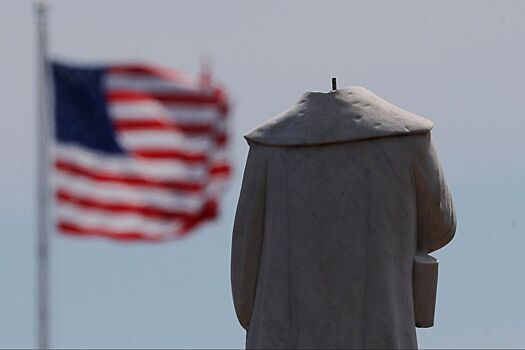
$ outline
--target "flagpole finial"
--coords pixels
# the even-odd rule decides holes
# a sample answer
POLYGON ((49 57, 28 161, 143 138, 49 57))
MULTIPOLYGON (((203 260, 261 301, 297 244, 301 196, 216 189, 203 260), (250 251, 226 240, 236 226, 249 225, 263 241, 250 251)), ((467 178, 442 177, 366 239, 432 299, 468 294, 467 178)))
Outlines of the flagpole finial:
POLYGON ((36 0, 34 3, 35 7, 38 12, 44 12, 48 9, 49 5, 49 2, 45 0, 36 0))
POLYGON ((210 56, 206 54, 202 56, 201 61, 201 70, 200 74, 201 84, 204 86, 209 86, 211 85, 212 75, 212 70, 211 65, 212 67, 212 61, 210 56))
POLYGON ((336 78, 334 77, 332 77, 332 91, 336 91, 337 89, 337 85, 336 78))

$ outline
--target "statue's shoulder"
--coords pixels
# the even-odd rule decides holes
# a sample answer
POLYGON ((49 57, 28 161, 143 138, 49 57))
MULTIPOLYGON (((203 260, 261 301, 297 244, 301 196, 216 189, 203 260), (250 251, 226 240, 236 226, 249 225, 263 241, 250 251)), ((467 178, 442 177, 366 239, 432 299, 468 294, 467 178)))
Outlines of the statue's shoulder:
POLYGON ((384 100, 365 88, 356 86, 327 93, 317 92, 306 92, 297 103, 287 111, 276 116, 249 132, 245 137, 248 141, 275 146, 291 146, 314 145, 348 142, 383 137, 412 134, 426 134, 432 129, 433 123, 429 120, 400 108, 384 100))

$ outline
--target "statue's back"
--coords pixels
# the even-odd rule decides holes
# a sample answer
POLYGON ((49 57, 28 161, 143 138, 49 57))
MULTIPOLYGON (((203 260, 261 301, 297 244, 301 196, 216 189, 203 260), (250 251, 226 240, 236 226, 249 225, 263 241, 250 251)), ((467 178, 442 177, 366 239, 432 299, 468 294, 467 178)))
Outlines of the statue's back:
POLYGON ((434 250, 447 243, 453 236, 455 224, 450 197, 427 132, 419 132, 318 145, 270 145, 252 141, 234 228, 232 256, 232 282, 235 305, 241 324, 248 329, 247 348, 417 348, 412 289, 412 263, 418 249, 434 250))

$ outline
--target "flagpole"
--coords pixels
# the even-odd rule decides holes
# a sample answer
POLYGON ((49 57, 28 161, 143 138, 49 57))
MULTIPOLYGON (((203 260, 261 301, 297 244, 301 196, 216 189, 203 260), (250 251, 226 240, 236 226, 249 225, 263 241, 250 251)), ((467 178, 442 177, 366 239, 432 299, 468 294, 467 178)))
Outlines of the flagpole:
POLYGON ((37 201, 38 205, 37 214, 37 224, 38 242, 37 251, 38 291, 38 349, 49 349, 49 232, 48 197, 49 185, 48 181, 49 163, 49 107, 47 49, 47 16, 48 4, 44 1, 35 1, 37 33, 37 70, 38 74, 37 101, 37 133, 38 137, 37 162, 38 166, 37 181, 37 201))

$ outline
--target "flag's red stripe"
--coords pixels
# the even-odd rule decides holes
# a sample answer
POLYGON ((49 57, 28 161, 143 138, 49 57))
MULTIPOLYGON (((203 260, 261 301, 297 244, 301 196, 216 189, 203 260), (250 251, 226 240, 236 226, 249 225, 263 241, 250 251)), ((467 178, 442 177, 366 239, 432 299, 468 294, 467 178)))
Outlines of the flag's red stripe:
POLYGON ((158 159, 177 160, 185 162, 191 164, 201 163, 206 162, 208 158, 207 154, 199 153, 190 153, 177 150, 150 150, 132 149, 131 154, 144 158, 153 159, 158 159))
POLYGON ((216 104, 223 105, 223 96, 216 93, 208 95, 206 94, 198 94, 192 93, 184 94, 162 93, 145 93, 134 91, 116 90, 107 92, 106 96, 110 102, 136 102, 156 100, 166 103, 196 104, 198 105, 209 104, 216 104))
POLYGON ((99 171, 67 162, 63 160, 57 160, 55 163, 55 167, 59 170, 72 175, 83 176, 95 181, 119 183, 131 186, 142 186, 146 187, 195 193, 203 191, 205 185, 203 184, 179 181, 162 181, 114 174, 99 171))
POLYGON ((230 165, 225 163, 225 164, 216 165, 210 169, 210 173, 213 175, 219 176, 229 176, 231 173, 231 167, 230 165))
POLYGON ((177 82, 187 82, 187 75, 184 74, 172 69, 169 70, 149 65, 148 66, 135 64, 136 65, 124 65, 114 66, 109 69, 109 74, 133 74, 150 76, 170 80, 177 82))
POLYGON ((216 135, 216 144, 222 146, 224 146, 227 142, 227 135, 224 133, 216 135))
POLYGON ((124 203, 107 203, 96 199, 83 197, 72 194, 62 188, 58 188, 56 192, 56 197, 59 202, 63 202, 73 204, 79 207, 90 209, 94 209, 116 213, 128 213, 141 215, 145 217, 163 219, 179 219, 187 221, 194 219, 196 216, 200 217, 200 214, 190 213, 186 213, 181 211, 169 210, 151 206, 146 206, 138 204, 124 203))
POLYGON ((158 242, 168 237, 163 237, 159 235, 155 235, 155 236, 136 231, 124 232, 117 233, 110 230, 81 226, 76 224, 63 221, 58 221, 57 227, 59 232, 67 235, 82 236, 94 236, 105 237, 121 241, 141 241, 158 242))
POLYGON ((213 130, 213 126, 210 124, 183 124, 170 122, 166 122, 159 119, 157 120, 153 119, 135 120, 119 120, 114 122, 114 128, 118 131, 125 132, 123 131, 154 130, 162 130, 179 131, 190 134, 204 134, 209 133, 213 130))

